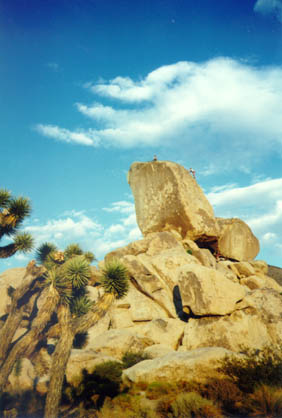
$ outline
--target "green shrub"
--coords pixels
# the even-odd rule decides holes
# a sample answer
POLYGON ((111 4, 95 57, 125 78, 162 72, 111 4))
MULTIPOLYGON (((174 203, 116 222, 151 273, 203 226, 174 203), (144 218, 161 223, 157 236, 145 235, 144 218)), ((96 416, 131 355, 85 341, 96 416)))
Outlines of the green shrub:
POLYGON ((128 403, 125 405, 119 403, 118 399, 120 396, 112 400, 106 399, 104 404, 98 413, 98 418, 154 418, 158 418, 158 416, 150 407, 143 405, 140 399, 136 397, 128 397, 128 403))
POLYGON ((69 401, 75 405, 81 404, 86 409, 95 407, 100 408, 103 404, 106 397, 112 398, 116 396, 120 393, 120 389, 122 369, 122 364, 114 361, 109 361, 97 365, 92 373, 89 373, 85 368, 82 372, 82 377, 76 387, 66 388, 64 392, 69 401))
POLYGON ((175 400, 170 406, 171 412, 167 413, 169 418, 190 418, 194 417, 203 418, 211 417, 216 418, 223 417, 220 411, 211 401, 204 398, 200 394, 193 392, 188 393, 183 393, 178 395, 175 400))
POLYGON ((280 387, 279 389, 265 385, 262 385, 255 390, 253 394, 251 394, 248 403, 249 411, 248 411, 251 416, 260 416, 270 418, 277 418, 282 416, 282 390, 280 387))
POLYGON ((163 396, 163 395, 167 395, 172 392, 176 392, 177 388, 175 384, 171 384, 167 382, 152 382, 147 386, 146 391, 146 397, 151 400, 157 399, 163 396))
POLYGON ((200 391, 201 395, 211 400, 222 407, 225 412, 233 414, 237 414, 245 411, 244 406, 243 408, 245 398, 244 394, 238 387, 235 383, 227 379, 211 379, 205 384, 201 386, 200 391))
POLYGON ((270 348, 272 347, 264 347, 261 351, 247 349, 245 355, 241 357, 235 356, 227 356, 222 362, 219 370, 230 377, 240 390, 251 393, 256 386, 264 384, 272 386, 277 386, 282 385, 282 349, 278 347, 270 348))
POLYGON ((123 356, 122 358, 123 366, 126 369, 144 360, 150 359, 150 356, 147 354, 141 351, 135 352, 131 351, 127 351, 123 356))

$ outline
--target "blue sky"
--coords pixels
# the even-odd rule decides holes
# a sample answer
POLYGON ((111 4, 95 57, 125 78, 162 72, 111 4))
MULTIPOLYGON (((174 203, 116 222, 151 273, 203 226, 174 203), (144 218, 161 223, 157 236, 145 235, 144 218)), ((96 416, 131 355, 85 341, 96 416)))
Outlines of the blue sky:
MULTIPOLYGON (((162 160, 171 160, 196 170, 197 179, 213 206, 216 216, 241 218, 249 224, 261 242, 261 251, 258 257, 282 268, 282 178, 281 169, 282 145, 282 0, 276 0, 114 0, 2 0, 0 7, 0 46, 1 54, 0 77, 1 139, 1 187, 9 189, 13 194, 30 197, 32 204, 32 215, 24 224, 23 229, 32 233, 38 244, 51 240, 61 248, 72 242, 79 242, 85 250, 92 250, 99 260, 107 252, 141 237, 136 222, 132 195, 125 176, 133 161, 149 161, 155 153, 162 160)), ((17 255, 1 262, 0 270, 27 264, 31 256, 17 255)))

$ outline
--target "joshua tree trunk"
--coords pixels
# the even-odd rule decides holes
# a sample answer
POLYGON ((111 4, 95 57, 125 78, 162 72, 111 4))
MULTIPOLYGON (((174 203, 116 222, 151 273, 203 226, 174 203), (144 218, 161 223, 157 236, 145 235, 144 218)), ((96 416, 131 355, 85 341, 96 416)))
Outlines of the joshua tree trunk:
POLYGON ((57 418, 59 410, 59 406, 62 391, 63 381, 67 364, 71 351, 74 338, 77 333, 86 332, 89 328, 93 326, 107 313, 115 298, 113 294, 109 293, 105 293, 96 304, 94 309, 88 313, 71 321, 69 308, 65 306, 60 306, 60 312, 58 313, 61 332, 61 336, 57 344, 54 352, 52 358, 51 373, 49 387, 46 401, 44 417, 47 418, 57 418))
POLYGON ((112 293, 105 293, 98 301, 92 310, 87 313, 81 317, 74 319, 74 325, 75 333, 80 333, 87 332, 88 329, 96 324, 109 310, 115 299, 115 295, 112 293))
POLYGON ((58 415, 59 406, 61 395, 65 371, 72 347, 75 334, 73 332, 71 325, 71 319, 69 307, 62 304, 59 308, 58 313, 59 322, 61 326, 61 336, 57 344, 54 352, 52 358, 51 373, 49 387, 46 400, 45 411, 44 417, 48 418, 56 418, 58 415))
MULTIPOLYGON (((35 280, 43 273, 43 269, 37 268, 36 266, 29 264, 26 269, 26 273, 23 279, 22 285, 15 290, 12 296, 12 303, 10 309, 9 315, 0 331, 0 339, 1 343, 0 348, 0 368, 5 358, 11 342, 17 329, 20 324, 23 317, 25 308, 26 301, 21 303, 21 299, 23 299, 27 293, 31 291, 35 280)), ((32 296, 34 292, 30 293, 30 297, 32 296)))
POLYGON ((44 303, 39 310, 37 315, 33 321, 30 331, 20 340, 16 343, 9 353, 4 363, 1 368, 0 373, 0 391, 3 391, 4 388, 15 363, 19 358, 25 355, 29 356, 28 355, 33 352, 38 342, 39 336, 47 324, 54 310, 55 310, 59 300, 59 295, 52 285, 46 290, 47 295, 44 303))

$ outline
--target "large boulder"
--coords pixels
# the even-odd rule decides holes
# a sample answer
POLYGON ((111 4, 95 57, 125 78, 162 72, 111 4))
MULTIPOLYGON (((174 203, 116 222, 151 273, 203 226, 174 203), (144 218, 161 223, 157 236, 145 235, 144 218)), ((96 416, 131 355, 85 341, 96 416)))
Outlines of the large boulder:
POLYGON ((144 163, 138 162, 132 164, 129 171, 128 180, 134 196, 137 221, 138 225, 144 236, 152 232, 157 232, 171 230, 177 231, 184 238, 189 238, 194 240, 201 239, 210 241, 215 240, 218 234, 218 229, 217 224, 212 207, 206 198, 201 188, 185 168, 175 163, 167 161, 157 161, 144 163))
POLYGON ((229 316, 219 317, 209 317, 197 319, 190 319, 186 326, 183 341, 183 346, 187 350, 191 350, 203 347, 223 347, 230 350, 239 351, 244 347, 259 349, 266 345, 272 344, 266 325, 263 323, 257 315, 251 315, 242 311, 236 311, 229 316))
POLYGON ((281 345, 282 341, 282 297, 278 292, 272 289, 258 289, 248 293, 241 302, 237 304, 237 310, 230 315, 221 317, 205 317, 197 319, 190 319, 185 328, 183 342, 183 347, 188 350, 212 346, 223 347, 235 351, 239 351, 243 347, 259 349, 264 346, 281 345))
POLYGON ((212 377, 218 377, 217 369, 220 361, 227 355, 233 354, 232 352, 223 348, 212 347, 188 351, 190 352, 172 352, 162 357, 149 360, 145 360, 123 371, 123 381, 128 384, 142 382, 147 382, 147 383, 159 381, 173 382, 182 381, 188 381, 192 380, 203 381, 212 377))
POLYGON ((237 309, 237 304, 247 293, 245 287, 228 279, 219 271, 210 269, 204 266, 191 264, 192 265, 184 265, 178 269, 178 284, 183 306, 187 306, 192 310, 193 314, 200 316, 205 315, 225 315, 230 313, 237 309))
POLYGON ((143 351, 146 347, 154 344, 154 341, 151 339, 142 335, 137 335, 135 330, 134 332, 130 329, 111 329, 106 331, 102 334, 97 336, 95 340, 91 344, 87 345, 87 349, 104 355, 113 357, 119 360, 122 358, 123 354, 129 351, 143 351))
POLYGON ((218 250, 221 255, 228 258, 240 261, 247 261, 252 260, 256 257, 259 252, 260 248, 258 239, 255 237, 250 228, 246 223, 241 220, 237 218, 225 219, 221 218, 217 218, 218 225, 220 230, 218 242, 218 250))

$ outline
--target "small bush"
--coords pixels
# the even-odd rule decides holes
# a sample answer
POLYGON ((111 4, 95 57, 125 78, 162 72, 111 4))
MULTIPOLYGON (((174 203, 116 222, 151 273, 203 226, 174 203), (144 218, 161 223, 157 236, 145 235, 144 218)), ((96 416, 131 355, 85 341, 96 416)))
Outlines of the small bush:
POLYGON ((211 379, 210 381, 201 387, 200 391, 201 395, 209 399, 218 404, 228 413, 239 413, 243 412, 243 407, 245 396, 235 383, 229 380, 225 379, 211 379))
POLYGON ((116 396, 120 393, 120 389, 122 369, 122 364, 119 362, 109 361, 97 365, 92 373, 89 373, 85 368, 82 372, 82 375, 75 384, 74 386, 66 384, 63 393, 63 401, 75 405, 81 405, 84 409, 95 408, 100 409, 107 397, 112 398, 116 396))
POLYGON ((255 390, 253 394, 250 395, 250 399, 248 401, 249 410, 249 414, 253 416, 261 416, 269 418, 277 418, 282 416, 282 388, 277 389, 266 385, 262 385, 255 390))
POLYGON ((171 405, 171 412, 167 414, 169 418, 190 418, 194 417, 203 418, 211 417, 216 418, 223 417, 220 411, 211 401, 204 398, 200 394, 193 392, 183 394, 179 394, 175 400, 171 405))
POLYGON ((163 396, 163 395, 167 395, 172 392, 176 392, 178 390, 177 389, 176 385, 165 382, 153 382, 147 386, 146 391, 146 397, 151 400, 154 400, 159 398, 163 396))
POLYGON ((278 386, 282 384, 282 348, 273 347, 275 348, 265 347, 260 351, 256 350, 246 350, 245 357, 231 356, 226 357, 222 362, 219 370, 230 377, 236 385, 238 385, 239 389, 245 392, 252 393, 256 386, 264 384, 272 386, 278 386))
POLYGON ((151 408, 142 404, 142 399, 138 396, 133 396, 126 394, 122 394, 111 400, 106 399, 104 404, 98 414, 98 418, 157 418, 158 416, 151 408))
POLYGON ((123 366, 126 369, 133 366, 138 363, 144 360, 150 359, 150 356, 147 354, 141 351, 135 352, 127 351, 123 356, 122 358, 123 366))

